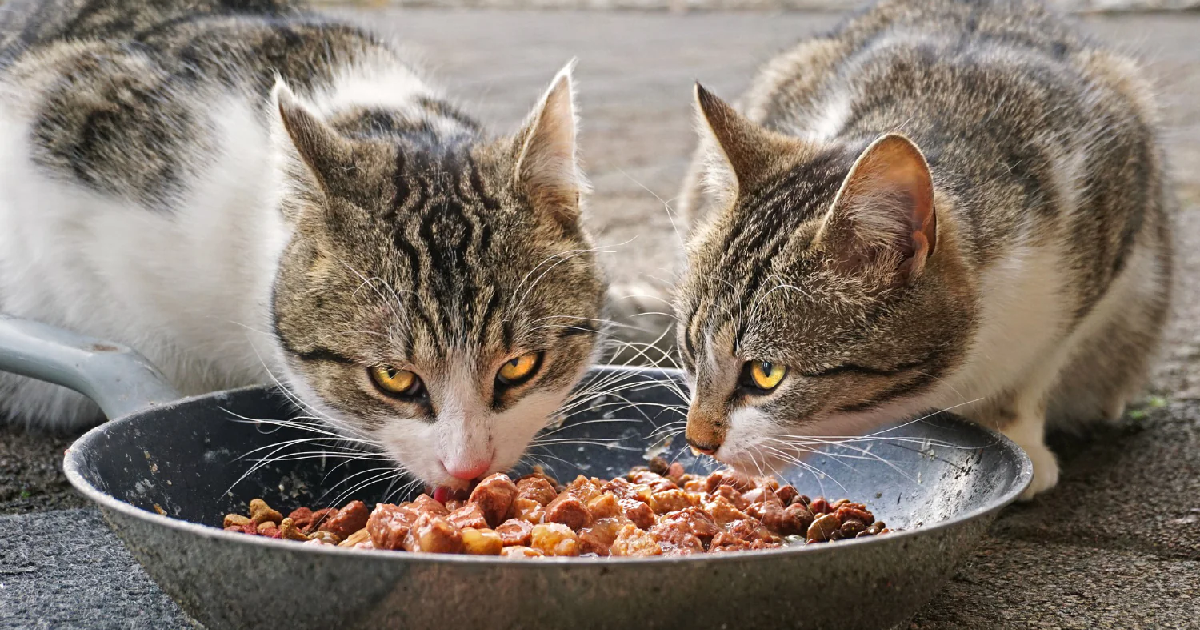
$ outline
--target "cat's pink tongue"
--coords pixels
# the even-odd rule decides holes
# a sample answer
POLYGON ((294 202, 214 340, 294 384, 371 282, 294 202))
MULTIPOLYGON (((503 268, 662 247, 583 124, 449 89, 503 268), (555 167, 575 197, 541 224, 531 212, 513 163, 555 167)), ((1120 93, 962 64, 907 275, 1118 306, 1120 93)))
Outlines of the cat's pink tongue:
POLYGON ((458 490, 448 487, 443 486, 433 489, 431 494, 434 499, 444 504, 450 500, 466 501, 471 495, 470 490, 458 490))

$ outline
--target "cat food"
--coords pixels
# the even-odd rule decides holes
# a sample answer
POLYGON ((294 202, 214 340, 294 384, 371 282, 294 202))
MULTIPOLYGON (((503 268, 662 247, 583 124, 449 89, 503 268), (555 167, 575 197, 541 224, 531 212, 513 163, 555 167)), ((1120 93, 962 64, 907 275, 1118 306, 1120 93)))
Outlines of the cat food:
POLYGON ((634 468, 626 477, 607 480, 580 476, 564 487, 540 469, 515 481, 501 473, 482 479, 471 491, 440 502, 424 494, 405 504, 376 504, 372 511, 361 501, 315 511, 302 506, 285 517, 258 498, 250 502, 249 515, 229 514, 224 518, 224 529, 253 535, 354 548, 532 558, 552 556, 646 556, 725 552, 777 548, 788 542, 817 543, 883 534, 890 531, 862 504, 843 499, 831 503, 821 497, 812 499, 770 477, 753 477, 725 469, 706 476, 685 474, 682 466, 655 459, 649 467, 634 468))

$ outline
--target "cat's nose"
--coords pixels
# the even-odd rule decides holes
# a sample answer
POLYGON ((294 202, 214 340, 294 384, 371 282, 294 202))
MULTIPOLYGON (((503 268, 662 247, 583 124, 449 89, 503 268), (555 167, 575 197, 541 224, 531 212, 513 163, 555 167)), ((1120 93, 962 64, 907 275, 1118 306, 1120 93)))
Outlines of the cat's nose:
POLYGON ((474 462, 458 463, 451 465, 447 465, 446 469, 450 476, 462 480, 470 481, 479 477, 489 469, 491 465, 491 461, 482 460, 478 460, 474 462))

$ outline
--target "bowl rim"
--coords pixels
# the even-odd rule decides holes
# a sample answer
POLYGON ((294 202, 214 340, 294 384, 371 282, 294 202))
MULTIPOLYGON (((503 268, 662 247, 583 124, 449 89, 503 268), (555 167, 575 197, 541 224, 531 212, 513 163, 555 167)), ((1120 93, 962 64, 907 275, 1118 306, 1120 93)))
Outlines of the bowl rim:
MULTIPOLYGON (((137 421, 151 414, 160 415, 186 405, 223 399, 234 395, 273 389, 277 386, 262 385, 219 391, 190 397, 107 421, 89 430, 69 446, 64 455, 63 466, 66 477, 75 489, 100 507, 149 524, 188 534, 236 545, 263 545, 268 550, 317 553, 403 563, 461 564, 473 567, 483 566, 526 567, 581 567, 657 565, 665 563, 709 563, 793 557, 797 554, 828 554, 852 546, 900 544, 906 539, 946 531, 997 512, 1015 501, 1033 480, 1032 463, 1025 451, 1000 432, 953 414, 948 416, 954 422, 967 424, 993 438, 992 443, 978 448, 1001 448, 1017 458, 1018 470, 1011 487, 996 499, 972 510, 949 519, 912 529, 891 531, 887 535, 842 540, 823 545, 786 545, 777 549, 668 556, 631 557, 544 557, 528 560, 516 560, 500 556, 430 553, 404 553, 388 550, 343 548, 329 545, 311 545, 259 536, 250 536, 163 515, 136 507, 98 489, 85 479, 81 471, 85 450, 99 447, 100 440, 114 427, 137 421)), ((591 370, 638 372, 677 375, 682 371, 670 369, 598 365, 591 370)))

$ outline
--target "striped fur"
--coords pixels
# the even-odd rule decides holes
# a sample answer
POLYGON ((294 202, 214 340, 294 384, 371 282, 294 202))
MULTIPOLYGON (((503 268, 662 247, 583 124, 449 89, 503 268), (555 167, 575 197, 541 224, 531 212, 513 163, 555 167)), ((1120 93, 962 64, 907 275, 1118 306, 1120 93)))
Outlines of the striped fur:
POLYGON ((851 435, 913 412, 946 407, 1002 430, 1030 452, 1036 476, 1030 495, 1055 485, 1058 466, 1042 440, 1047 420, 1060 426, 1118 418, 1128 400, 1139 392, 1166 316, 1171 278, 1171 227, 1151 93, 1134 63, 1088 40, 1040 4, 1025 0, 892 0, 862 11, 829 34, 803 42, 766 65, 734 110, 700 90, 701 142, 682 195, 692 225, 687 270, 678 292, 679 346, 696 386, 688 423, 689 438, 718 448, 717 457, 744 466, 782 463, 790 436, 851 435), (743 362, 758 359, 789 366, 789 377, 772 393, 757 396, 738 384, 743 362), (874 160, 875 141, 892 133, 916 150, 874 160), (922 177, 933 190, 927 214, 912 200, 922 177), (852 170, 866 159, 884 165, 874 175, 852 170))
MULTIPOLYGON (((403 467, 432 484, 457 485, 446 471, 484 463, 492 471, 510 467, 567 394, 594 355, 604 284, 579 218, 587 187, 576 160, 574 103, 569 65, 557 78, 516 133, 493 136, 432 87, 385 40, 282 2, 60 1, 49 3, 11 2, 5 6, 0 103, 0 310, 131 345, 159 365, 178 388, 188 394, 279 379, 308 407, 346 434, 376 443, 403 467), (367 368, 378 363, 415 371, 428 392, 422 400, 398 400, 372 385, 367 368), (543 353, 538 374, 520 387, 500 388, 495 377, 500 364, 527 351, 543 353)), ((72 428, 96 419, 99 411, 82 397, 45 384, 0 375, 0 412, 18 422, 72 428)))

